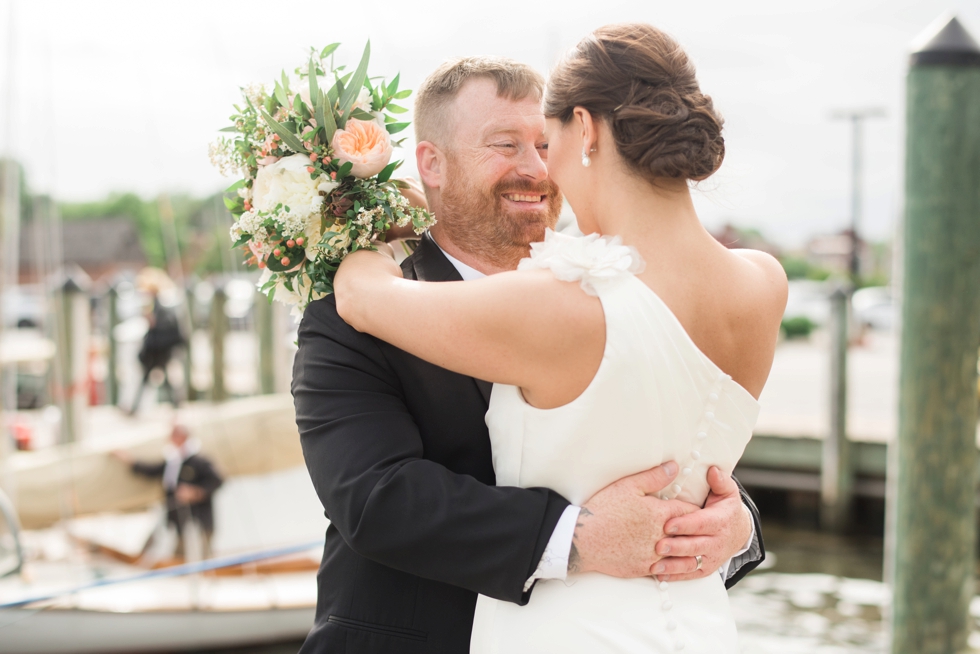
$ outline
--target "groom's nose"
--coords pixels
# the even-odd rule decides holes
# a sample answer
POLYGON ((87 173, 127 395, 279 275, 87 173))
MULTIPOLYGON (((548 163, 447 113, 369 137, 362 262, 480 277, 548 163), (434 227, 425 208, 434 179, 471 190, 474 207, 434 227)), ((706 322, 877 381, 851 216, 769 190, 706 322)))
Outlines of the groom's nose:
POLYGON ((516 172, 520 175, 536 182, 541 182, 548 178, 548 174, 547 167, 540 154, 539 150, 534 147, 529 148, 525 148, 516 166, 516 172))

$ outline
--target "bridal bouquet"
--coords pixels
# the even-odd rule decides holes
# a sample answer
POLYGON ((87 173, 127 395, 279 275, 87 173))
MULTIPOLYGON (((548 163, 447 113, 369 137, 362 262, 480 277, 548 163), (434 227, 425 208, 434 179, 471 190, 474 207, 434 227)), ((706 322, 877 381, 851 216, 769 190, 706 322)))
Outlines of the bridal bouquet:
POLYGON ((407 97, 412 91, 398 89, 399 75, 386 84, 384 79, 368 77, 370 42, 354 72, 326 64, 339 43, 311 53, 307 67, 297 69, 292 79, 284 73, 271 89, 258 84, 243 88, 243 102, 231 117, 232 125, 220 131, 235 133, 233 138, 222 137, 209 147, 211 161, 223 174, 240 178, 226 190, 225 204, 237 219, 230 231, 235 248, 243 248, 247 263, 264 270, 258 287, 270 297, 294 306, 293 314, 300 317, 307 304, 332 292, 334 275, 342 259, 355 250, 368 248, 393 225, 409 226, 419 235, 436 221, 429 212, 410 205, 391 176, 401 162, 391 162, 393 147, 402 144, 390 138, 410 125, 394 116, 408 111, 393 102, 407 97))

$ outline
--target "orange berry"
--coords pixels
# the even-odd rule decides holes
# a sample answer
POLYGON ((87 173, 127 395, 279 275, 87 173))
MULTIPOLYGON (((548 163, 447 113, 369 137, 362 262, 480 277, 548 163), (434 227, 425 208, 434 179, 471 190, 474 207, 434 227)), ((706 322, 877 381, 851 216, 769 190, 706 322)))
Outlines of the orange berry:
POLYGON ((306 168, 308 173, 313 173, 314 171, 314 167, 310 166, 309 166, 306 168))
POLYGON ((300 246, 303 246, 305 239, 302 237, 296 239, 296 244, 300 246))
POLYGON ((295 247, 296 243, 296 241, 292 239, 291 239, 286 242, 287 248, 291 248, 295 247))
POLYGON ((273 254, 277 257, 279 257, 281 254, 281 250, 277 248, 277 249, 274 250, 273 254))
POLYGON ((288 266, 290 262, 290 261, 289 257, 283 257, 281 260, 281 264, 284 266, 288 266))

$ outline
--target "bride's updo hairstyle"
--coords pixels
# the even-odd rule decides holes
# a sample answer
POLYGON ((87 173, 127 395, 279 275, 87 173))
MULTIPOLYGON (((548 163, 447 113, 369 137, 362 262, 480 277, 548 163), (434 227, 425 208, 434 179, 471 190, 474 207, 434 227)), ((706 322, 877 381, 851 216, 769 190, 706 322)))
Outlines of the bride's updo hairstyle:
POLYGON ((651 182, 664 178, 702 180, 720 168, 725 152, 724 140, 721 134, 723 119, 713 106, 711 98, 701 92, 696 77, 695 67, 678 43, 665 33, 646 23, 605 25, 583 39, 554 69, 548 82, 544 103, 544 114, 565 124, 572 119, 575 106, 585 108, 597 119, 605 121, 610 128, 618 150, 631 169, 651 182))

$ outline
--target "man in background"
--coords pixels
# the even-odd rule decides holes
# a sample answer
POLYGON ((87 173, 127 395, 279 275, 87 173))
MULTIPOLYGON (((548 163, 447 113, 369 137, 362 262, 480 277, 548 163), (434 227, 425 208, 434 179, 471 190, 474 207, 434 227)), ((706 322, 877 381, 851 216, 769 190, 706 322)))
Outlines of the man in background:
POLYGON ((164 461, 145 462, 136 460, 128 452, 120 450, 112 452, 113 456, 128 465, 133 473, 145 477, 162 479, 166 499, 167 523, 175 527, 178 539, 175 557, 183 559, 187 553, 185 542, 189 524, 193 523, 198 528, 201 538, 201 558, 209 558, 211 554, 211 538, 214 530, 213 493, 223 484, 223 479, 209 459, 200 454, 200 443, 195 439, 191 439, 188 429, 177 423, 172 430, 169 444, 164 453, 164 461))

